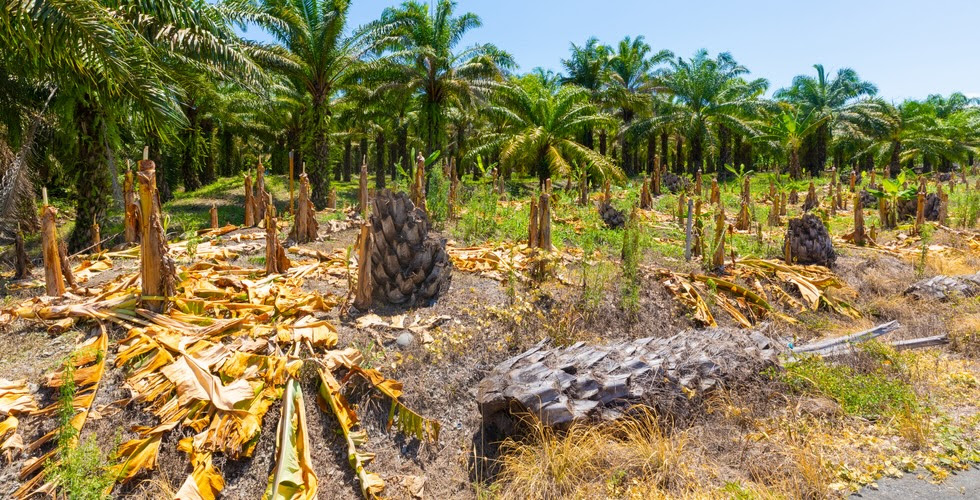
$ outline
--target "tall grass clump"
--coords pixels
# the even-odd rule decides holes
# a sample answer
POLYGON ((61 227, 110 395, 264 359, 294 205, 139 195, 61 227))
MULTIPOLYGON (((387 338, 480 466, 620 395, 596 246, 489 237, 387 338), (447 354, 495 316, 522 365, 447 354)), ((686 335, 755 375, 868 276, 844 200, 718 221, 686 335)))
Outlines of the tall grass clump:
POLYGON ((480 184, 471 191, 465 203, 465 210, 456 228, 457 236, 467 242, 484 241, 494 236, 498 230, 496 218, 498 208, 497 201, 497 195, 488 184, 480 184))
POLYGON ((443 222, 447 220, 449 212, 448 200, 450 187, 449 182, 442 169, 434 166, 429 172, 429 179, 428 190, 426 196, 426 207, 428 215, 433 222, 443 222))

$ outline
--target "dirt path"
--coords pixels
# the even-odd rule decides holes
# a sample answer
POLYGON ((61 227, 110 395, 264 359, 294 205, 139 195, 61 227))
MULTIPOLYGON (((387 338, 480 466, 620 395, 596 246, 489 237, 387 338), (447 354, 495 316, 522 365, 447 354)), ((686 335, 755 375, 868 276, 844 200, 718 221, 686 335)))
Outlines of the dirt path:
POLYGON ((942 483, 938 485, 930 482, 924 477, 920 479, 920 475, 927 474, 923 471, 922 473, 908 474, 899 479, 891 478, 879 480, 877 490, 866 488, 860 492, 854 494, 851 498, 860 498, 880 500, 902 500, 922 498, 980 498, 980 468, 975 467, 965 471, 951 475, 942 483))

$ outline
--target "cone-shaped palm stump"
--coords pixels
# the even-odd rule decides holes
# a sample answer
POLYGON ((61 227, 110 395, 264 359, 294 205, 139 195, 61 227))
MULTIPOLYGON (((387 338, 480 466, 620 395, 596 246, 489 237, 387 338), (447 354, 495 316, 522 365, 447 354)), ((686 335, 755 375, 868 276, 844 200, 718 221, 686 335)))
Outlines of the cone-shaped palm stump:
POLYGON ((426 213, 415 205, 405 193, 393 193, 386 188, 373 199, 370 226, 373 240, 370 253, 372 285, 372 295, 376 301, 399 305, 427 304, 449 289, 452 267, 445 249, 446 241, 429 234, 430 226, 426 213))
POLYGON ((315 208, 313 203, 310 199, 310 187, 307 173, 300 174, 299 191, 293 228, 292 228, 289 236, 295 243, 306 243, 317 240, 318 235, 318 223, 315 217, 315 208))
POLYGON ((834 264, 837 256, 828 232, 822 221, 816 216, 812 214, 804 214, 800 219, 790 219, 784 245, 787 250, 787 257, 790 263, 809 264, 815 264, 830 267, 834 264))
POLYGON ((59 250, 59 244, 57 236, 56 221, 57 210, 53 206, 43 205, 41 212, 42 254, 45 272, 46 295, 54 297, 62 297, 65 292, 65 285, 62 271, 61 256, 59 250))
POLYGON ((138 205, 135 200, 135 194, 133 172, 127 169, 124 179, 124 190, 123 188, 125 217, 124 218, 124 237, 126 243, 134 243, 138 240, 139 234, 139 217, 138 213, 139 209, 138 205))
POLYGON ((286 255, 283 245, 279 242, 277 222, 275 208, 271 201, 271 197, 268 197, 266 205, 267 207, 265 220, 266 238, 266 275, 281 274, 287 271, 290 266, 290 262, 286 255))
POLYGON ((244 218, 244 226, 248 227, 252 227, 256 225, 255 208, 254 194, 253 192, 251 176, 246 173, 244 180, 245 201, 244 206, 245 213, 244 218))

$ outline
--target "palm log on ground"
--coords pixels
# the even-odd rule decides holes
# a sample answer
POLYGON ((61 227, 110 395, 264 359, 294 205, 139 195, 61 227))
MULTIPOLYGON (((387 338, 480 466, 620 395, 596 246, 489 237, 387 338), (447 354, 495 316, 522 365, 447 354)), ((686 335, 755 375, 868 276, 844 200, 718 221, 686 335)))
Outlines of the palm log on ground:
POLYGON ((522 414, 530 413, 549 426, 563 426, 578 421, 616 418, 637 405, 648 406, 668 415, 685 405, 691 397, 700 397, 707 391, 751 382, 766 369, 777 366, 776 345, 761 333, 724 329, 685 332, 665 339, 650 337, 603 346, 593 346, 580 342, 566 348, 549 348, 543 342, 529 350, 496 366, 479 384, 477 402, 486 426, 492 426, 505 435, 515 431, 522 414))

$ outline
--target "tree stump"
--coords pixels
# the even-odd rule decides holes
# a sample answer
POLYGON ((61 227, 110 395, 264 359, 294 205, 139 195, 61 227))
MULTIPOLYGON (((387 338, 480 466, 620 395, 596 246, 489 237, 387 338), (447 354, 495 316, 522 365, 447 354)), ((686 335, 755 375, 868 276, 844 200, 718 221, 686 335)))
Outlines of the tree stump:
POLYGON ((76 284, 71 267, 69 256, 67 250, 67 244, 63 241, 59 241, 58 244, 59 259, 61 267, 61 272, 66 286, 70 288, 75 288, 76 284))
POLYGON ((265 219, 266 239, 266 275, 281 274, 287 271, 290 266, 290 262, 286 255, 285 249, 278 239, 278 231, 275 208, 271 201, 271 196, 268 196, 266 205, 267 207, 265 219))
MULTIPOLYGON (((864 246, 866 242, 863 213, 863 205, 860 200, 860 194, 855 193, 854 198, 854 224, 853 241, 855 245, 864 246)), ((853 171, 852 173, 852 180, 853 178, 853 171)))
POLYGON ((546 191, 540 194, 539 209, 539 223, 538 225, 540 233, 538 241, 540 248, 548 252, 552 252, 551 224, 550 195, 550 178, 546 183, 546 191))
POLYGON ((365 159, 360 168, 359 181, 359 211, 366 220, 370 208, 369 204, 370 202, 368 188, 368 167, 365 159))
POLYGON ((140 269, 142 300, 142 306, 156 312, 164 312, 176 289, 176 268, 173 260, 168 254, 168 246, 162 223, 159 201, 156 184, 155 163, 150 160, 140 160, 137 177, 140 198, 141 258, 140 269))
POLYGON ((318 223, 315 217, 315 207, 310 197, 310 186, 307 174, 302 172, 299 179, 300 184, 296 210, 296 214, 294 218, 294 224, 289 234, 290 239, 297 243, 306 243, 317 240, 318 234, 318 223))
POLYGON ((249 227, 254 227, 256 224, 254 195, 252 187, 252 182, 250 174, 246 174, 244 180, 244 187, 245 197, 244 208, 245 212, 244 217, 244 226, 249 227))
POLYGON ((790 220, 785 240, 788 247, 789 261, 801 264, 815 264, 830 267, 834 264, 837 256, 827 229, 819 218, 812 214, 808 213, 799 218, 790 220))
POLYGON ((720 192, 719 187, 717 182, 717 178, 713 178, 711 185, 711 190, 709 202, 714 205, 720 203, 720 192))
POLYGON ((332 210, 336 210, 337 206, 337 194, 335 188, 331 188, 330 192, 328 193, 327 208, 332 210))
POLYGON ((650 189, 652 193, 652 196, 656 197, 662 194, 661 180, 662 178, 663 167, 662 165, 654 169, 653 176, 651 180, 651 185, 650 189))
POLYGON ((42 251, 45 273, 46 295, 54 297, 62 297, 65 292, 65 285, 62 273, 62 267, 57 234, 56 221, 57 210, 52 206, 44 205, 41 210, 42 251))
POLYGON ((434 300, 450 287, 452 267, 446 252, 446 240, 429 233, 430 225, 426 212, 414 205, 407 195, 400 193, 394 194, 385 188, 374 198, 370 224, 373 241, 370 250, 372 285, 372 294, 375 300, 390 304, 411 306, 415 304, 426 304, 434 300))
POLYGON ((127 169, 124 179, 124 188, 123 192, 124 198, 124 209, 125 213, 124 220, 124 237, 126 243, 136 243, 140 234, 139 223, 138 205, 135 200, 135 190, 133 172, 127 169))
POLYGON ((695 190, 695 196, 700 197, 702 196, 703 185, 702 182, 702 170, 699 168, 696 173, 695 190))
POLYGON ((819 206, 819 202, 816 194, 814 182, 812 180, 809 184, 808 192, 803 204, 803 211, 807 212, 819 206))
POLYGON ((640 203, 640 209, 648 209, 652 208, 652 198, 649 187, 648 179, 644 177, 641 184, 640 203))
POLYGON ((712 268, 716 270, 724 268, 725 246, 724 241, 726 221, 723 204, 719 204, 715 219, 714 241, 713 243, 712 268))
POLYGON ((289 196, 289 215, 295 215, 294 206, 294 151, 291 150, 288 154, 288 172, 289 176, 288 180, 289 196))
POLYGON ((260 157, 258 162, 255 186, 255 193, 253 199, 255 204, 254 215, 256 221, 264 221, 265 217, 271 198, 265 189, 264 171, 265 169, 260 157))
POLYGON ((93 243, 92 244, 92 253, 102 253, 100 227, 97 222, 93 222, 91 230, 93 243))
POLYGON ((216 206, 213 202, 210 211, 210 221, 211 229, 216 229, 219 227, 218 212, 216 206))
POLYGON ((364 221, 361 225, 360 232, 357 241, 357 246, 358 270, 354 306, 358 309, 363 311, 369 309, 373 301, 372 279, 372 261, 371 252, 374 246, 373 239, 372 226, 370 222, 364 221))
POLYGON ((535 196, 530 199, 529 216, 529 223, 528 248, 538 248, 539 244, 540 231, 538 226, 539 222, 538 207, 538 202, 535 196))
MULTIPOLYGON (((425 158, 420 152, 416 159, 416 168, 415 175, 411 189, 410 198, 415 207, 419 208, 424 211, 426 210, 425 175, 425 158)), ((494 169, 494 174, 493 181, 495 190, 497 181, 496 174, 496 169, 494 169)))

